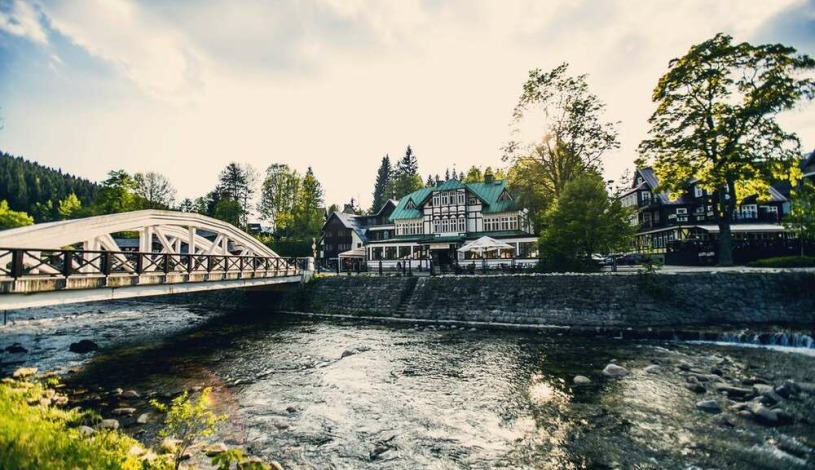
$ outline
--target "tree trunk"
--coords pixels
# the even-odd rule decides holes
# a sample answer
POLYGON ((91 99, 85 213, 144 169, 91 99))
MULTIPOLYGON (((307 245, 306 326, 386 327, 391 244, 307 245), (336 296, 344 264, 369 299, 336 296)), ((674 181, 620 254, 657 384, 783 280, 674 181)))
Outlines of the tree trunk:
POLYGON ((736 201, 735 182, 727 182, 728 191, 720 191, 719 196, 720 214, 718 222, 719 230, 719 266, 732 266, 733 264, 731 224, 736 201))

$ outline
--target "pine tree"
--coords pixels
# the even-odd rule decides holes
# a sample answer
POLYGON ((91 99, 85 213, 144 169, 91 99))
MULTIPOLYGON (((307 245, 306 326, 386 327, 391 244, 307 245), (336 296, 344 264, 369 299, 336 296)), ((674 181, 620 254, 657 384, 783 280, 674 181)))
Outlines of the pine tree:
POLYGON ((323 202, 323 192, 321 184, 316 178, 311 167, 309 167, 302 181, 296 204, 295 211, 294 230, 296 234, 304 239, 318 236, 323 224, 321 213, 319 209, 323 202))
POLYGON ((429 173, 425 184, 426 187, 434 187, 435 185, 435 180, 434 180, 432 175, 430 174, 429 173))
POLYGON ((369 213, 376 213, 389 198, 390 196, 387 192, 391 179, 392 169, 389 157, 387 154, 381 159, 381 164, 378 170, 374 189, 372 206, 369 213))
POLYGON ((421 179, 418 173, 418 162, 416 157, 413 153, 412 148, 408 146, 404 157, 397 163, 392 179, 391 192, 393 198, 400 198, 419 189, 423 186, 421 179))

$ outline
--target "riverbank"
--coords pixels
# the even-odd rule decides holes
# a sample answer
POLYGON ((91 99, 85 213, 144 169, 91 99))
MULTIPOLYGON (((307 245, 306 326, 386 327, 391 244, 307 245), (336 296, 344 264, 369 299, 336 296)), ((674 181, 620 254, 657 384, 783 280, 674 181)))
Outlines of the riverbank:
POLYGON ((336 276, 319 278, 284 297, 280 308, 291 311, 429 320, 524 325, 587 327, 637 327, 770 324, 810 327, 815 323, 815 272, 772 272, 648 273, 616 274, 551 274, 492 276, 368 277, 336 276))

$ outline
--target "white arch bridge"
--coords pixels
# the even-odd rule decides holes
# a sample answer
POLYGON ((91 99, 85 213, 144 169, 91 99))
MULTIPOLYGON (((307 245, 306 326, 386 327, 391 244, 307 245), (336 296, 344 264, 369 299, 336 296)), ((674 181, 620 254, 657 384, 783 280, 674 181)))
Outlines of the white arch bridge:
POLYGON ((59 304, 266 285, 302 282, 311 272, 313 260, 306 258, 283 258, 251 236, 228 223, 198 214, 155 210, 145 210, 40 224, 0 232, 0 311, 59 304), (125 249, 113 237, 118 234, 128 236, 132 246, 125 249))

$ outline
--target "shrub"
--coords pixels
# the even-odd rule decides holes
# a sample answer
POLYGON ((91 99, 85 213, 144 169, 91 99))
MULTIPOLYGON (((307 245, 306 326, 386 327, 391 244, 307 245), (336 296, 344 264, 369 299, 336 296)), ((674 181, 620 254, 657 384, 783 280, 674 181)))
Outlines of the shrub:
POLYGON ((753 261, 748 263, 747 266, 751 267, 772 268, 785 268, 808 267, 815 267, 815 257, 811 256, 788 256, 784 257, 769 258, 753 261))
POLYGON ((139 456, 146 453, 137 441, 120 433, 111 431, 98 431, 90 436, 83 437, 77 424, 83 421, 84 415, 76 410, 64 410, 48 405, 47 399, 54 396, 54 391, 26 378, 21 380, 4 379, 0 386, 0 468, 9 469, 90 469, 142 469, 142 463, 139 456))

